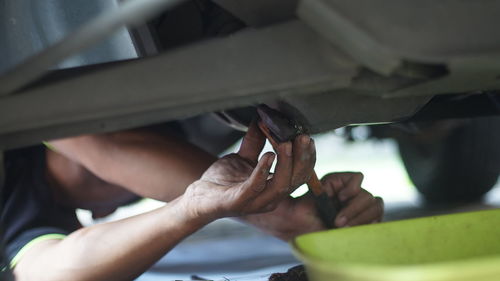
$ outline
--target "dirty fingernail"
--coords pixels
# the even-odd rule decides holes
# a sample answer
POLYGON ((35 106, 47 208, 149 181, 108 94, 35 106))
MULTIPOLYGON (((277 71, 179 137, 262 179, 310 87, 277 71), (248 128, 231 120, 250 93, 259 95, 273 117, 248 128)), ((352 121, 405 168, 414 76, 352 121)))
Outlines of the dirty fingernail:
POLYGON ((347 218, 344 216, 343 216, 339 218, 336 223, 338 227, 342 227, 346 225, 347 221, 347 218))
POLYGON ((292 155, 292 144, 288 142, 288 143, 285 144, 285 152, 287 156, 291 157, 292 155))

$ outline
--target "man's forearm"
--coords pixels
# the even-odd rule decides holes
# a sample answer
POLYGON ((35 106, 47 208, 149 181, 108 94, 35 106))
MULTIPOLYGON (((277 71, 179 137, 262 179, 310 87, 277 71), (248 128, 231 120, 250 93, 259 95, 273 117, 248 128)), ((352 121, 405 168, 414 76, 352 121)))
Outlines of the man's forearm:
POLYGON ((61 241, 52 240, 36 245, 24 255, 14 270, 17 280, 24 281, 35 280, 39 281, 46 280, 58 280, 93 281, 132 280, 148 269, 154 263, 183 239, 209 222, 207 218, 196 218, 184 207, 182 201, 178 199, 163 207, 154 211, 119 221, 87 227, 73 233, 61 241))
POLYGON ((182 194, 187 186, 199 178, 202 174, 217 158, 194 146, 174 137, 156 135, 150 132, 138 131, 125 131, 116 133, 97 135, 90 135, 58 140, 49 142, 58 152, 81 165, 103 180, 125 188, 144 197, 152 198, 163 201, 169 201, 182 194))

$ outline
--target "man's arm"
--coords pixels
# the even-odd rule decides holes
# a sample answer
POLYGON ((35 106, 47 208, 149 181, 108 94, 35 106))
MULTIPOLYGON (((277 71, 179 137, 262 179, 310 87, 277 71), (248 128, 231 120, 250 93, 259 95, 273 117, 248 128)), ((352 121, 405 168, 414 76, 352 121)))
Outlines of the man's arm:
POLYGON ((132 280, 148 269, 155 262, 182 240, 208 222, 202 219, 189 216, 180 206, 178 199, 163 207, 154 211, 111 223, 100 224, 80 229, 62 240, 46 240, 34 245, 20 260, 13 270, 17 281, 45 280, 50 281, 66 280, 83 281, 90 280, 94 281, 105 280, 132 280))
MULTIPOLYGON (((195 146, 173 136, 160 135, 144 130, 127 131, 97 135, 87 135, 52 141, 50 143, 55 149, 59 153, 82 166, 93 174, 106 182, 123 187, 141 196, 167 202, 174 199, 183 194, 187 186, 199 178, 205 171, 217 158, 195 146)), ((314 142, 309 136, 301 135, 291 145, 293 176, 291 180, 290 191, 301 185, 309 178, 315 163, 315 149, 314 142)), ((254 167, 265 143, 265 137, 254 122, 245 136, 241 153, 254 167)))
POLYGON ((291 143, 281 145, 276 153, 278 159, 274 176, 270 180, 269 172, 275 157, 273 153, 265 153, 255 165, 250 164, 251 160, 246 158, 245 152, 247 143, 244 142, 239 154, 231 154, 215 162, 203 175, 201 179, 191 184, 183 195, 160 209, 123 220, 84 228, 71 234, 63 240, 47 240, 32 247, 21 258, 14 270, 17 280, 24 281, 64 280, 93 281, 131 280, 143 272, 184 238, 204 225, 216 219, 224 217, 240 216, 273 210, 275 206, 274 202, 281 200, 287 194, 293 174, 291 143))
POLYGON ((55 149, 59 153, 82 166, 101 179, 112 184, 121 186, 141 196, 168 202, 183 194, 187 186, 199 178, 203 173, 217 158, 210 154, 184 141, 172 136, 162 136, 143 130, 135 130, 97 135, 87 135, 52 141, 50 143, 55 149))

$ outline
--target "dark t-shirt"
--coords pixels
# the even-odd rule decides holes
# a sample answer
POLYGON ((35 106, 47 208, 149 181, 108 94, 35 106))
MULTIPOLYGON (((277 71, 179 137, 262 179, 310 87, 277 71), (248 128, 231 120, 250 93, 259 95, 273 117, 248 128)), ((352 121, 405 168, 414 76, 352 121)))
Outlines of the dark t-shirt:
POLYGON ((5 153, 5 166, 6 176, 4 188, 0 223, 3 230, 3 237, 6 248, 7 257, 11 261, 21 249, 31 241, 39 237, 49 234, 68 234, 81 227, 74 209, 62 206, 53 199, 52 191, 46 180, 46 162, 44 145, 9 151, 5 153))

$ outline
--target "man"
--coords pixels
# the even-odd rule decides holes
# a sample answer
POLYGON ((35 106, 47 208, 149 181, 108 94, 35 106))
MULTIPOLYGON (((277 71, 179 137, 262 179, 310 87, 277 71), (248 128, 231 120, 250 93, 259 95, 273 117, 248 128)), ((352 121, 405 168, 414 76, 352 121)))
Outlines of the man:
MULTIPOLYGON (((7 154, 7 175, 5 203, 2 218, 8 253, 17 280, 131 280, 140 275, 184 238, 217 218, 236 217, 280 238, 287 240, 299 234, 324 228, 316 213, 313 200, 309 196, 293 199, 287 195, 310 178, 315 160, 314 140, 305 135, 299 136, 295 141, 281 144, 275 154, 268 152, 258 159, 266 139, 256 126, 251 125, 238 152, 218 159, 172 136, 163 136, 146 131, 131 131, 100 135, 89 135, 50 142, 53 150, 35 148, 7 154), (95 217, 106 216, 122 205, 137 200, 138 197, 147 197, 170 202, 162 208, 123 220, 82 228, 75 216, 75 208, 89 209, 95 217), (269 170, 276 157, 277 162, 274 174, 270 176, 269 170)), ((338 227, 380 221, 382 214, 382 202, 360 188, 362 177, 359 173, 328 174, 323 180, 324 187, 331 195, 335 194, 344 206, 335 222, 338 227)))

